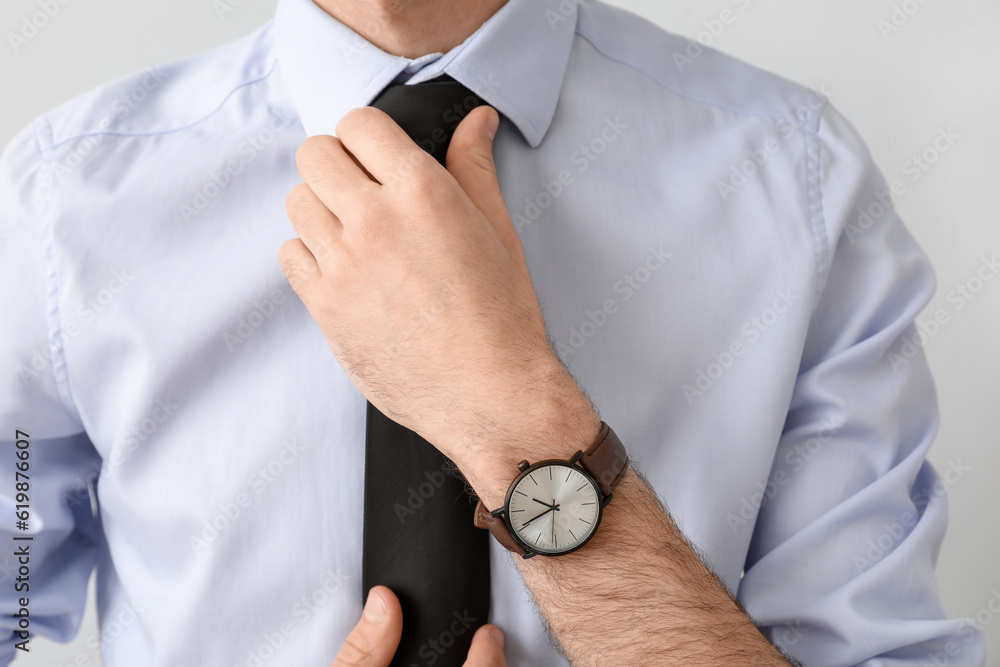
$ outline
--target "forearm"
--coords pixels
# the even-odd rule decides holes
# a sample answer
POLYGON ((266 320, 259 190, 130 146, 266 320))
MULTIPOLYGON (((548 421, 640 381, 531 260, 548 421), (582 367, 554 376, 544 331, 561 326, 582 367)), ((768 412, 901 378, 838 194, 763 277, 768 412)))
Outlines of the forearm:
MULTIPOLYGON (((731 664, 788 665, 777 649, 764 638, 714 574, 702 562, 653 493, 635 471, 630 469, 616 488, 612 502, 605 509, 600 528, 586 548, 555 558, 514 559, 556 638, 574 665, 626 665, 659 664, 726 665, 731 664)), ((567 458, 591 442, 599 430, 599 419, 582 393, 557 380, 545 400, 535 400, 533 411, 522 412, 507 432, 507 438, 491 453, 458 464, 490 509, 501 506, 519 459, 567 458)))
POLYGON ((714 574, 703 563, 638 475, 630 469, 615 490, 614 499, 606 508, 600 529, 586 548, 560 558, 515 559, 552 631, 574 665, 641 664, 736 665, 787 665, 777 650, 760 634, 714 574))

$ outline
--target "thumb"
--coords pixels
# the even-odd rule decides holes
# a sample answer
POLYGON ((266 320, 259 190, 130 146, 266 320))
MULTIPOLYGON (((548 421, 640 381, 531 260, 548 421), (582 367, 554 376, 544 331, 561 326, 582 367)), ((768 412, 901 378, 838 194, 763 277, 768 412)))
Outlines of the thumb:
POLYGON ((391 590, 383 586, 375 586, 370 590, 360 621, 349 634, 331 667, 388 667, 397 649, 401 636, 403 620, 401 607, 398 600, 391 590))
POLYGON ((504 643, 504 635, 498 627, 493 625, 484 625, 477 630, 473 637, 467 660, 462 667, 505 667, 506 663, 503 651, 504 643))
POLYGON ((491 107, 484 105, 474 109, 464 118, 455 131, 450 143, 446 158, 446 167, 476 207, 483 213, 508 249, 517 256, 522 254, 521 244, 501 194, 493 158, 493 139, 499 124, 499 114, 491 107))

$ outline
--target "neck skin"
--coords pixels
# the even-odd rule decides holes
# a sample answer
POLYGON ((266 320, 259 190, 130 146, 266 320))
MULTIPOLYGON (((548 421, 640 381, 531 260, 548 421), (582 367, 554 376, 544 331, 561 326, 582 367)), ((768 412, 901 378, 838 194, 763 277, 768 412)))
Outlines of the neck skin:
POLYGON ((463 42, 504 5, 507 0, 313 0, 320 8, 379 48, 390 54, 413 59, 428 54, 438 52, 444 53, 463 42))

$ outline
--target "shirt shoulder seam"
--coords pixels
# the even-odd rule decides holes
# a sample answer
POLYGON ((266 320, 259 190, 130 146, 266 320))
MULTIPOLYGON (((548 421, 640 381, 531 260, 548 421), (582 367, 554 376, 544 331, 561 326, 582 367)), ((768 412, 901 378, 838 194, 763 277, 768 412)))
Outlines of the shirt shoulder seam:
POLYGON ((52 129, 47 117, 43 114, 37 118, 33 125, 37 145, 39 150, 40 170, 37 197, 39 229, 43 255, 45 278, 47 336, 51 369, 61 401, 73 419, 80 423, 80 415, 70 387, 63 343, 64 339, 59 304, 60 293, 59 286, 59 276, 52 237, 51 204, 54 187, 51 150, 44 149, 43 130, 51 139, 52 129))
POLYGON ((683 99, 741 115, 771 118, 777 120, 791 121, 792 125, 801 129, 808 133, 815 133, 817 130, 804 123, 796 122, 794 116, 784 115, 762 111, 754 111, 741 109, 704 99, 682 92, 662 81, 646 70, 630 62, 611 55, 602 49, 589 37, 577 28, 576 34, 587 43, 600 55, 606 59, 633 70, 647 78, 658 86, 683 99))
POLYGON ((825 99, 823 106, 819 109, 815 132, 805 132, 804 137, 806 152, 806 190, 811 230, 814 244, 815 267, 815 281, 811 312, 815 311, 824 290, 831 260, 823 206, 821 182, 822 178, 822 147, 819 137, 819 131, 826 113, 830 107, 829 100, 825 99))
POLYGON ((277 57, 272 57, 272 61, 266 72, 258 77, 240 82, 230 89, 216 107, 203 116, 185 125, 173 128, 151 132, 103 132, 99 131, 78 133, 55 142, 48 146, 46 150, 54 150, 67 143, 94 136, 107 137, 145 137, 160 136, 183 131, 194 127, 210 118, 222 109, 233 95, 242 88, 258 83, 267 79, 274 73, 278 61, 277 57))

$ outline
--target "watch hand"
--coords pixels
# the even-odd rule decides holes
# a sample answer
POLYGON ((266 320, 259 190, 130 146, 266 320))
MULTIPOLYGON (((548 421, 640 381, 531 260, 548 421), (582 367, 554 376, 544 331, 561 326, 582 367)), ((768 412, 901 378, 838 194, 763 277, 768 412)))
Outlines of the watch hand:
POLYGON ((536 516, 522 524, 522 528, 530 523, 536 519, 552 511, 551 507, 540 514, 536 516))
POLYGON ((550 508, 550 509, 554 508, 554 506, 539 500, 535 498, 532 498, 533 501, 537 502, 542 505, 550 508))

